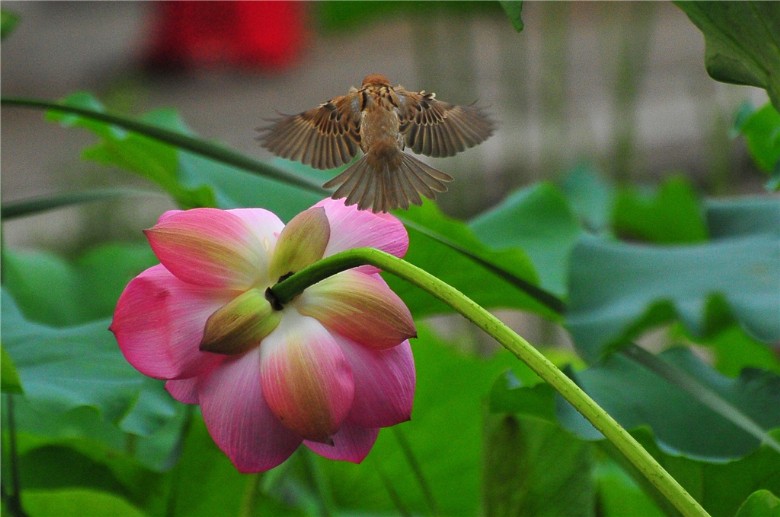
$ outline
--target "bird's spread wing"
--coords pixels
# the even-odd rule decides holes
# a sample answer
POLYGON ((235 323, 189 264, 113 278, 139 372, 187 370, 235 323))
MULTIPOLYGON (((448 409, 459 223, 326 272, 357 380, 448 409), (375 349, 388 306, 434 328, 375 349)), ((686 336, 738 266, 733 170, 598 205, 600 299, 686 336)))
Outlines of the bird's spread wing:
POLYGON ((280 157, 298 161, 319 169, 331 169, 349 162, 356 154, 359 147, 360 104, 357 92, 351 92, 347 95, 337 97, 322 104, 318 107, 295 115, 283 116, 273 121, 271 125, 260 129, 263 133, 259 139, 263 146, 280 157))
POLYGON ((434 157, 452 156, 487 139, 494 131, 494 124, 481 108, 473 105, 459 106, 436 100, 434 93, 410 92, 400 87, 395 87, 399 102, 398 106, 402 132, 407 146, 417 153, 434 157))

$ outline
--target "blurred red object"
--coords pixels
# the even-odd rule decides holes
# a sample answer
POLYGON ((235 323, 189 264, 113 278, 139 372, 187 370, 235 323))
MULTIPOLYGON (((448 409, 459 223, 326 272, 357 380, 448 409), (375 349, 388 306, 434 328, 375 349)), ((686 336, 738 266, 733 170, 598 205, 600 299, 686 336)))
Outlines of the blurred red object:
POLYGON ((149 3, 153 10, 151 45, 146 55, 146 65, 158 69, 176 69, 221 66, 261 69, 279 69, 293 64, 304 46, 306 22, 306 2, 286 1, 165 1, 149 3))

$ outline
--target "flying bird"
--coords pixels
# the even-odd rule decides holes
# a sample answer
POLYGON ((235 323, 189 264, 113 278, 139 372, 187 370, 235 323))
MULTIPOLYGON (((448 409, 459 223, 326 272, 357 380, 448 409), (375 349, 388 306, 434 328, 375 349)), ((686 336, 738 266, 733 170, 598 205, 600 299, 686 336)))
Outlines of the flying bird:
POLYGON ((350 162, 362 150, 363 156, 338 175, 324 184, 325 188, 337 187, 332 196, 335 200, 346 197, 346 205, 357 204, 359 209, 370 209, 374 212, 385 212, 398 207, 406 209, 411 204, 421 204, 421 195, 433 199, 437 193, 447 191, 445 183, 453 180, 451 176, 428 165, 403 151, 407 147, 416 153, 434 157, 452 156, 487 139, 494 131, 494 124, 481 107, 453 105, 436 99, 435 93, 409 91, 399 85, 393 87, 383 74, 370 74, 364 78, 359 89, 352 87, 346 95, 335 97, 310 110, 294 115, 283 115, 264 128, 259 139, 265 148, 280 157, 299 161, 318 169, 332 169, 350 162))

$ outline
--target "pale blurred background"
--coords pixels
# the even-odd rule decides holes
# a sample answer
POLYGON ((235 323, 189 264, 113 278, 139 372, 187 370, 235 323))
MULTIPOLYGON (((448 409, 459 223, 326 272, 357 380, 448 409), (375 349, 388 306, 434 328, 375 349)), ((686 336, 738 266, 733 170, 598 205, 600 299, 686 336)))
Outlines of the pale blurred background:
MULTIPOLYGON (((740 140, 732 140, 728 133, 738 106, 747 99, 760 106, 767 98, 762 90, 718 83, 705 75, 703 35, 672 3, 526 2, 523 7, 524 32, 516 33, 497 2, 457 3, 412 2, 375 4, 327 2, 298 4, 278 22, 263 18, 284 42, 278 53, 240 59, 215 43, 191 50, 200 57, 183 62, 170 53, 152 53, 164 8, 157 2, 3 2, 2 7, 21 16, 20 25, 2 45, 2 95, 58 99, 81 89, 95 93, 112 111, 136 115, 155 108, 174 107, 196 133, 258 158, 270 157, 255 141, 255 128, 277 111, 294 114, 359 85, 363 75, 378 71, 410 89, 435 91, 440 99, 455 103, 481 102, 500 121, 499 131, 485 143, 454 158, 425 160, 457 177, 448 194, 439 197, 443 210, 464 219, 503 199, 511 190, 541 179, 556 180, 577 164, 590 164, 610 178, 654 184, 672 172, 685 172, 707 195, 761 191, 762 178, 754 172, 740 140)), ((95 186, 146 185, 129 174, 79 160, 80 150, 96 140, 84 130, 66 129, 44 121, 41 112, 2 107, 2 202, 95 186)), ((172 204, 162 196, 65 209, 4 224, 4 244, 69 251, 95 241, 137 235, 172 204)), ((227 24, 219 15, 230 3, 211 6, 214 25, 227 24)))

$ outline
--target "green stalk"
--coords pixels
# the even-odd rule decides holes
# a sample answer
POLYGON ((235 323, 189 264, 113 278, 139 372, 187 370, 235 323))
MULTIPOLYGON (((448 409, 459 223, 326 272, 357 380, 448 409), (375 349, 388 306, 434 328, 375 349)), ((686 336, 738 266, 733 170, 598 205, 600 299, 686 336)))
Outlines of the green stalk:
POLYGON ((3 97, 1 101, 2 105, 49 110, 78 115, 126 129, 217 161, 265 176, 319 194, 328 193, 318 183, 310 179, 294 175, 243 155, 226 147, 148 123, 104 112, 42 100, 10 97, 3 97))
POLYGON ((256 508, 258 496, 260 495, 260 490, 261 474, 252 474, 246 477, 246 483, 242 499, 241 505, 238 512, 238 517, 251 517, 256 508))
POLYGON ((709 515, 697 502, 628 432, 568 377, 530 344, 485 309, 456 289, 421 269, 392 255, 373 248, 356 248, 325 258, 298 272, 269 289, 270 295, 283 305, 299 295, 305 288, 339 272, 361 265, 369 264, 395 275, 422 289, 449 305, 496 340, 505 348, 525 363, 550 385, 614 445, 660 492, 685 517, 709 515))

